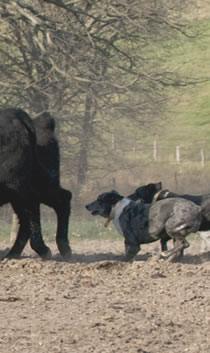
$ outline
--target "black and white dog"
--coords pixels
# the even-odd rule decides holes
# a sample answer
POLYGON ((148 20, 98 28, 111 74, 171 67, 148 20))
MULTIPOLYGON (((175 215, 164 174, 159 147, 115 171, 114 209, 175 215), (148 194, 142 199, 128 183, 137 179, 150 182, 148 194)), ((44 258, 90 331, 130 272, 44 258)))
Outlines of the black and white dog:
POLYGON ((185 239, 188 234, 195 232, 199 229, 201 220, 201 208, 190 201, 179 198, 172 198, 149 204, 134 201, 121 195, 117 191, 113 191, 100 194, 96 200, 86 205, 87 210, 93 215, 99 215, 107 219, 105 226, 107 226, 112 219, 119 233, 125 237, 125 254, 124 261, 131 261, 140 249, 140 245, 153 242, 159 239, 168 239, 168 237, 174 239, 174 248, 165 252, 163 256, 173 260, 178 259, 181 251, 190 245, 185 239))
MULTIPOLYGON (((130 198, 136 201, 141 200, 145 202, 150 202, 157 201, 169 198, 177 198, 177 197, 192 201, 197 205, 201 207, 202 213, 202 217, 199 229, 200 235, 202 242, 202 251, 207 251, 210 246, 210 193, 199 195, 183 194, 179 194, 172 192, 167 189, 162 190, 162 182, 152 183, 145 185, 141 186, 136 189, 134 193, 128 196, 130 198)), ((161 242, 161 250, 163 251, 167 250, 167 240, 163 239, 161 242)))
POLYGON ((170 198, 181 198, 192 201, 192 202, 201 207, 202 211, 202 219, 199 230, 204 231, 210 230, 210 193, 202 195, 179 194, 172 192, 167 189, 162 190, 162 182, 152 183, 145 185, 141 186, 136 189, 134 193, 129 195, 128 198, 136 201, 141 200, 146 203, 150 203, 154 201, 157 201, 170 198))
MULTIPOLYGON (((138 201, 140 200, 143 202, 147 203, 151 203, 153 202, 156 195, 161 191, 162 187, 162 182, 159 182, 155 183, 150 183, 139 187, 131 194, 126 197, 134 201, 138 201)), ((168 250, 167 241, 172 239, 168 235, 168 238, 162 239, 160 240, 161 250, 162 252, 168 250)))
MULTIPOLYGON (((168 190, 161 190, 155 194, 154 199, 156 201, 157 201, 169 198, 179 197, 184 198, 184 199, 193 201, 195 204, 201 206, 202 212, 202 218, 199 230, 201 241, 201 251, 203 252, 207 252, 210 248, 210 193, 205 194, 201 195, 179 194, 177 194, 168 190)), ((163 241, 163 245, 161 242, 161 248, 165 246, 167 247, 167 241, 165 244, 163 241)))
POLYGON ((156 193, 153 197, 155 201, 157 201, 170 198, 177 198, 177 197, 192 201, 194 203, 199 206, 201 206, 202 212, 202 219, 199 230, 202 231, 206 231, 210 230, 210 193, 202 195, 179 194, 166 190, 160 190, 160 191, 156 193))

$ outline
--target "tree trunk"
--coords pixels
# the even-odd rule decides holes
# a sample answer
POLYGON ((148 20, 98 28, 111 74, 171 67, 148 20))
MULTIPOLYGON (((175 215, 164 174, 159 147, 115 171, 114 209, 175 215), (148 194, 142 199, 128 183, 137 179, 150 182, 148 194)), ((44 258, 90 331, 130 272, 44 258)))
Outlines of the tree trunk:
POLYGON ((82 136, 80 144, 79 160, 78 165, 78 173, 77 180, 78 188, 79 190, 81 186, 85 184, 87 175, 88 167, 88 153, 89 141, 91 137, 92 133, 92 116, 91 112, 92 102, 90 95, 87 95, 85 105, 84 120, 82 128, 82 136))

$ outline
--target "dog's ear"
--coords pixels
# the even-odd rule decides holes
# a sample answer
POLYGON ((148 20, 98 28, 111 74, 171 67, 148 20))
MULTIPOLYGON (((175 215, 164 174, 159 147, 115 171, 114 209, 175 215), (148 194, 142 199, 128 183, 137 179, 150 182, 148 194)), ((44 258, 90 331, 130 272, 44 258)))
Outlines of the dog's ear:
POLYGON ((120 193, 114 190, 113 189, 110 193, 110 198, 109 198, 111 202, 117 202, 123 198, 122 194, 121 196, 120 193))
POLYGON ((162 182, 158 182, 160 183, 156 183, 156 190, 158 191, 162 189, 162 182))
POLYGON ((111 193, 120 195, 119 192, 115 191, 117 190, 112 190, 111 193))

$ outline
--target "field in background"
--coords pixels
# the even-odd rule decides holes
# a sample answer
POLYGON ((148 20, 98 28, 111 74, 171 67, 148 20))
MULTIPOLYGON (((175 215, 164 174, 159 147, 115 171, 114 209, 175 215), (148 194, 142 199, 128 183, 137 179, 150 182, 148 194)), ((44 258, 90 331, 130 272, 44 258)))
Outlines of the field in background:
MULTIPOLYGON (((93 177, 81 190, 79 202, 75 198, 73 185, 69 183, 68 177, 62 172, 62 183, 64 187, 70 188, 73 192, 72 209, 73 207, 72 217, 80 215, 84 221, 79 226, 85 230, 80 230, 81 234, 86 233, 91 237, 95 233, 98 226, 84 223, 87 216, 84 205, 94 199, 99 192, 115 188, 125 195, 131 192, 137 187, 146 183, 162 181, 164 188, 168 188, 178 192, 183 192, 195 194, 210 192, 210 184, 209 180, 210 170, 210 54, 210 4, 207 3, 206 7, 201 7, 196 14, 189 16, 200 33, 198 38, 187 38, 182 46, 174 45, 172 55, 168 57, 166 69, 180 74, 183 79, 187 77, 192 81, 190 85, 184 86, 168 87, 168 93, 169 101, 165 115, 159 126, 152 127, 141 134, 140 142, 136 143, 135 138, 130 139, 126 138, 126 126, 115 136, 113 150, 119 159, 122 167, 118 170, 108 171, 106 177, 102 177, 95 181, 93 177), (176 146, 180 147, 180 162, 176 161, 176 146), (157 151, 156 160, 154 157, 154 140, 157 144, 157 151), (201 155, 201 149, 204 153, 204 163, 202 166, 201 155), (202 79, 202 83, 193 83, 197 79, 202 79), (121 140, 117 141, 119 136, 121 140)), ((11 218, 11 210, 0 207, 0 220, 6 220, 8 224, 8 231, 6 224, 1 224, 1 233, 9 233, 11 218)), ((46 212, 45 221, 54 219, 54 214, 46 212)), ((71 172, 71 166, 65 160, 65 169, 71 172)), ((102 227, 99 231, 109 237, 109 231, 105 231, 102 227)), ((77 234, 77 228, 72 226, 72 232, 77 234)), ((157 51, 158 56, 164 55, 164 51, 157 51)), ((112 136, 110 136, 110 145, 112 142, 112 136)), ((202 6, 204 1, 199 1, 202 6)), ((133 131, 134 137, 137 131, 133 131)), ((141 125, 138 130, 142 130, 141 125)), ((48 234, 48 229, 44 233, 48 234)))
MULTIPOLYGON (((131 191, 136 187, 151 182, 163 181, 163 188, 169 188, 179 192, 194 193, 196 194, 210 192, 209 178, 210 172, 210 59, 210 3, 205 9, 201 8, 198 12, 200 19, 196 19, 192 15, 194 25, 200 36, 191 38, 187 37, 181 46, 176 42, 165 43, 166 49, 169 45, 173 48, 171 56, 167 58, 167 63, 164 67, 166 71, 177 73, 178 80, 176 85, 167 89, 169 101, 163 118, 156 125, 152 125, 144 132, 139 124, 140 137, 136 143, 137 130, 133 130, 133 137, 126 134, 126 126, 121 130, 116 129, 116 134, 110 137, 110 144, 113 143, 113 151, 120 161, 122 166, 118 171, 108 172, 105 179, 101 178, 98 183, 91 181, 92 185, 84 187, 84 192, 80 193, 84 202, 94 196, 102 190, 117 189, 125 194, 131 191), (154 157, 154 142, 158 148, 154 157), (177 150, 179 150, 179 161, 177 161, 177 150)), ((156 52, 160 57, 165 55, 163 49, 156 52)))
MULTIPOLYGON (((147 130, 143 131, 139 141, 135 144, 135 138, 128 141, 122 147, 122 143, 116 134, 113 148, 126 153, 126 158, 140 162, 144 165, 153 161, 154 151, 154 143, 156 140, 157 146, 157 161, 163 163, 176 163, 176 147, 179 146, 180 150, 180 159, 182 163, 188 163, 187 167, 189 167, 191 162, 201 164, 201 148, 204 152, 204 163, 210 162, 210 59, 210 11, 208 19, 193 21, 193 25, 198 30, 199 36, 190 38, 186 37, 184 42, 181 44, 177 41, 172 40, 165 43, 166 50, 157 48, 157 55, 161 58, 167 56, 167 62, 163 68, 166 72, 172 72, 177 75, 177 81, 173 87, 169 85, 167 89, 168 97, 168 104, 164 116, 147 130), (167 48, 172 47, 170 58, 168 55, 167 48)), ((140 134, 142 130, 141 125, 139 125, 140 134)), ((137 132, 133 131, 133 138, 137 132)))

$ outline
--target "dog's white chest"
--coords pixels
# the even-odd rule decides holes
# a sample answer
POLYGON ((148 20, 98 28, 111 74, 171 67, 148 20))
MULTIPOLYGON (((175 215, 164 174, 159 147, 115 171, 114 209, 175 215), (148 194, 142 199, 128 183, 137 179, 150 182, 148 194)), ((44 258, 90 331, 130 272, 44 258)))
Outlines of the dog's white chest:
POLYGON ((121 214, 123 210, 131 201, 130 199, 124 198, 120 203, 116 210, 114 214, 113 222, 118 232, 122 235, 123 235, 123 231, 122 231, 119 219, 121 214))

